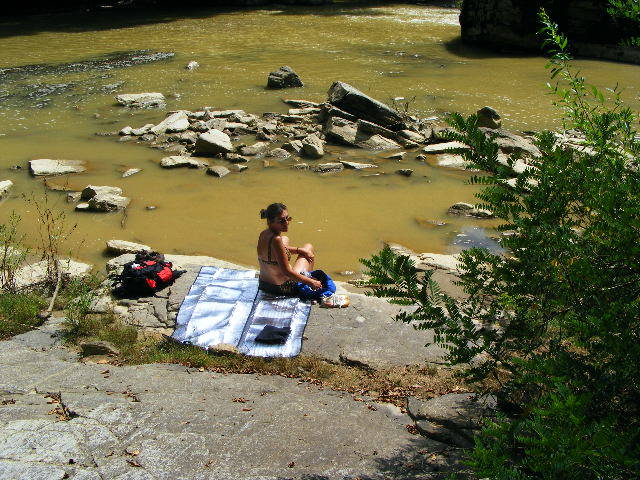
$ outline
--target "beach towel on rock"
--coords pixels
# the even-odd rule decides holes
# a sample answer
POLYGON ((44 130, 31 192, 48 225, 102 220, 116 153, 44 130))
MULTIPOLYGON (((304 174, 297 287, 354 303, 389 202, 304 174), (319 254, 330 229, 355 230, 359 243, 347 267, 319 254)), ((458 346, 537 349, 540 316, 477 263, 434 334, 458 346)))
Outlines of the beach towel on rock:
POLYGON ((294 357, 300 352, 303 332, 310 312, 311 304, 294 297, 274 296, 258 290, 258 279, 254 270, 236 270, 213 267, 203 267, 184 300, 177 315, 176 328, 172 336, 175 340, 205 348, 211 347, 223 343, 233 345, 242 353, 253 356, 272 357, 294 357), (254 341, 266 325, 291 328, 291 332, 283 344, 266 344, 254 341))

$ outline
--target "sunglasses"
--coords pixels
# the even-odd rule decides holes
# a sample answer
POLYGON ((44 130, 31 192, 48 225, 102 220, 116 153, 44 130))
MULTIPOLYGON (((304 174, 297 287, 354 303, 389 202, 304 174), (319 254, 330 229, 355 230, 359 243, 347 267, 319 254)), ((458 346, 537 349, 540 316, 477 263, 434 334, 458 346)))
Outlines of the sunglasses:
POLYGON ((294 219, 290 216, 289 216, 285 218, 280 218, 275 221, 283 225, 286 223, 290 222, 294 219))

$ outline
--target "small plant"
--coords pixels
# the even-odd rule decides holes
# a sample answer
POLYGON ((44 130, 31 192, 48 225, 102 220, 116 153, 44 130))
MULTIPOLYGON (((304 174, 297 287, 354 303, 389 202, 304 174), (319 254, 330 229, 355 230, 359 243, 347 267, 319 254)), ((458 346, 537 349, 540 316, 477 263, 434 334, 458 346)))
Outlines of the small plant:
POLYGON ((77 224, 69 224, 65 212, 52 203, 46 190, 41 198, 33 195, 26 199, 35 209, 37 216, 38 251, 41 255, 42 260, 46 261, 47 269, 47 285, 52 292, 59 282, 61 252, 65 245, 77 228, 77 224))
POLYGON ((415 104, 416 96, 407 99, 403 97, 397 97, 392 99, 392 108, 398 112, 404 120, 411 120, 412 117, 411 112, 413 109, 413 105, 415 104))
POLYGON ((0 290, 15 293, 17 289, 15 274, 23 264, 28 254, 28 250, 24 245, 25 235, 20 234, 18 228, 22 218, 14 212, 12 212, 7 223, 0 225, 0 290))
POLYGON ((95 332, 96 328, 96 324, 89 316, 92 304, 97 296, 97 291, 100 281, 98 277, 94 276, 72 279, 65 286, 62 292, 62 296, 66 321, 66 330, 67 337, 71 339, 89 336, 95 332))

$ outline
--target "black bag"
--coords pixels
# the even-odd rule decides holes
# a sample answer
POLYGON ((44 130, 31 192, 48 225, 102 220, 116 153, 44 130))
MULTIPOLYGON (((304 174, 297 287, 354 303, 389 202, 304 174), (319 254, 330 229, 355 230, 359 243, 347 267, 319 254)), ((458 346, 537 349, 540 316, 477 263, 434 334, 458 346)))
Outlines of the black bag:
POLYGON ((163 255, 156 252, 139 251, 136 255, 134 260, 125 264, 121 273, 113 283, 114 288, 120 293, 120 296, 133 295, 143 296, 152 294, 170 284, 184 272, 172 270, 172 262, 166 262, 163 255))

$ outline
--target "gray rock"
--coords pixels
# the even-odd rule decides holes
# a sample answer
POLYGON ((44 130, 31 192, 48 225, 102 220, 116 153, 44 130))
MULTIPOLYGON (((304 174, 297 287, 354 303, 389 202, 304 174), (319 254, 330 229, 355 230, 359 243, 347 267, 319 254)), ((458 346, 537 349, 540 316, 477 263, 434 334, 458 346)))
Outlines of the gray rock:
POLYGON ((302 150, 302 146, 303 148, 302 142, 299 140, 292 140, 292 141, 284 143, 282 146, 283 149, 292 153, 299 154, 302 150))
POLYGON ((398 149, 400 145, 394 141, 379 134, 375 134, 370 136, 367 134, 362 135, 359 130, 356 136, 355 141, 358 147, 370 150, 378 151, 398 149))
POLYGON ((355 123, 358 119, 356 116, 351 114, 328 103, 321 104, 321 112, 320 116, 323 122, 325 122, 334 117, 341 118, 348 120, 355 123))
POLYGON ((0 198, 2 198, 7 195, 7 194, 14 184, 11 180, 3 180, 5 181, 0 181, 0 198))
POLYGON ((205 162, 201 161, 189 156, 169 156, 161 159, 160 163, 160 167, 169 169, 174 168, 188 167, 189 168, 205 168, 209 165, 205 162))
POLYGON ((367 134, 371 135, 378 134, 382 136, 391 140, 395 140, 397 136, 396 133, 375 123, 360 119, 356 123, 356 127, 358 131, 362 136, 367 134))
POLYGON ((310 168, 308 164, 306 163, 300 162, 296 162, 298 163, 295 163, 290 166, 292 169, 303 170, 307 170, 310 168))
POLYGON ((190 125, 187 114, 183 111, 179 111, 170 114, 160 123, 150 129, 151 132, 157 135, 164 133, 169 133, 182 132, 188 129, 190 125))
POLYGON ((240 154, 250 156, 258 155, 265 152, 270 146, 269 142, 257 142, 252 145, 241 147, 240 150, 240 154))
POLYGON ((291 153, 286 150, 282 148, 278 148, 271 150, 266 156, 273 158, 280 159, 285 159, 291 156, 291 153))
POLYGON ((249 168, 247 165, 239 164, 233 164, 232 169, 238 172, 242 172, 248 169, 249 168))
POLYGON ((207 174, 220 178, 224 177, 225 176, 230 173, 229 169, 223 166, 210 166, 207 170, 207 174))
POLYGON ((535 158, 540 158, 542 155, 538 148, 529 140, 524 137, 512 133, 502 129, 496 130, 482 127, 481 130, 485 132, 485 134, 495 136, 494 140, 498 145, 501 151, 506 154, 519 154, 535 158))
POLYGON ((124 209, 130 204, 130 198, 119 195, 107 193, 101 193, 92 197, 88 202, 90 210, 100 212, 112 212, 124 209))
POLYGON ((50 176, 84 172, 86 169, 84 161, 76 160, 64 160, 42 159, 36 159, 29 162, 30 173, 35 176, 50 176))
POLYGON ((282 101, 286 104, 291 106, 295 108, 316 108, 320 107, 320 104, 315 102, 305 100, 287 99, 283 99, 282 101))
POLYGON ((246 111, 239 109, 231 110, 206 110, 206 117, 204 118, 213 119, 228 118, 237 115, 246 116, 246 111))
POLYGON ((388 106, 372 98, 350 85, 337 81, 331 86, 328 93, 328 102, 333 105, 361 119, 369 121, 394 131, 400 130, 404 128, 404 120, 400 114, 388 106))
POLYGON ((224 156, 226 160, 232 163, 247 163, 251 160, 250 159, 244 156, 234 153, 228 153, 224 156))
POLYGON ((68 203, 75 203, 79 201, 81 197, 81 192, 71 192, 67 193, 66 199, 68 203))
POLYGON ((474 205, 467 203, 462 202, 458 202, 450 207, 448 210, 448 213, 454 215, 461 215, 470 217, 481 218, 495 218, 492 212, 488 210, 476 208, 474 205))
POLYGON ((437 154, 436 157, 438 166, 453 168, 464 169, 468 163, 462 155, 454 154, 444 153, 442 154, 437 154))
POLYGON ((197 120, 191 124, 189 128, 194 131, 197 132, 202 133, 206 132, 211 128, 208 124, 208 123, 202 120, 197 120))
POLYGON ((190 70, 194 70, 198 68, 199 67, 199 63, 196 61, 192 60, 186 65, 185 69, 190 70))
POLYGON ((118 104, 128 107, 135 108, 164 107, 166 103, 164 95, 160 93, 142 93, 138 94, 120 94, 115 97, 118 104))
POLYGON ((459 266, 460 260, 459 255, 453 254, 453 255, 429 253, 417 253, 401 245, 392 243, 385 243, 396 255, 408 256, 413 262, 417 269, 423 271, 435 269, 443 270, 449 273, 456 275, 460 275, 459 266))
POLYGON ((306 115, 317 114, 321 112, 321 109, 316 107, 309 107, 307 108, 299 108, 289 109, 288 112, 289 116, 302 116, 306 115))
POLYGON ((338 172, 344 170, 344 164, 337 162, 330 163, 326 163, 317 165, 313 170, 314 172, 321 173, 338 172))
POLYGON ((121 195, 123 191, 120 187, 106 186, 101 186, 89 185, 83 189, 79 199, 87 201, 99 194, 106 194, 121 195))
POLYGON ((133 128, 130 126, 125 126, 118 132, 120 136, 131 136, 133 133, 133 128))
POLYGON ((341 159, 340 163, 346 168, 351 169, 361 170, 360 169, 374 168, 378 168, 378 165, 373 164, 361 163, 357 162, 343 161, 341 159))
POLYGON ((379 134, 372 134, 368 131, 363 131, 358 129, 358 125, 345 119, 337 117, 332 117, 327 122, 325 126, 325 133, 327 140, 333 143, 377 151, 400 148, 400 145, 394 141, 379 134))
POLYGON ((146 245, 122 240, 108 240, 106 243, 107 249, 110 253, 120 255, 127 253, 136 253, 140 251, 152 251, 152 248, 146 245))
POLYGON ((223 131, 213 129, 205 133, 200 134, 197 139, 195 146, 195 154, 200 155, 215 155, 223 153, 229 153, 233 151, 233 147, 230 140, 229 136, 222 132, 223 131))
POLYGON ((455 141, 447 142, 428 145, 422 149, 424 153, 433 154, 439 154, 450 153, 449 150, 456 148, 470 148, 463 143, 455 141))
POLYGON ((385 157, 386 159, 395 160, 403 160, 406 154, 406 152, 398 152, 385 157))
POLYGON ((276 71, 270 73, 268 77, 267 84, 267 88, 278 89, 298 87, 303 87, 303 83, 298 75, 288 66, 282 66, 276 71))
POLYGON ((477 114, 478 118, 478 126, 493 129, 497 129, 501 128, 502 124, 501 117, 497 111, 491 107, 486 106, 478 110, 477 114))
MULTIPOLYGON (((15 278, 15 283, 17 288, 23 288, 43 283, 48 280, 47 271, 48 266, 46 259, 20 268, 16 273, 15 278)), ((92 265, 68 259, 61 259, 60 263, 63 274, 70 278, 79 278, 88 274, 93 269, 92 265)))
POLYGON ((400 169, 396 171, 396 173, 402 176, 408 177, 412 175, 413 171, 412 169, 400 169))
POLYGON ((154 125, 155 124, 147 124, 143 126, 136 129, 132 129, 130 135, 139 136, 145 135, 145 134, 149 133, 154 125))
POLYGON ((138 173, 143 170, 139 168, 130 168, 128 169, 122 173, 122 178, 125 178, 133 175, 138 173))
POLYGON ((403 139, 420 144, 425 142, 426 140, 424 136, 418 133, 411 130, 405 130, 400 130, 397 134, 399 140, 403 139))
POLYGON ((82 352, 82 356, 99 355, 117 356, 120 355, 120 350, 109 342, 105 341, 87 341, 79 343, 79 346, 82 352))
POLYGON ((306 137, 302 141, 302 149, 301 153, 306 156, 314 159, 321 158, 324 154, 324 149, 322 140, 315 134, 311 134, 306 137))

